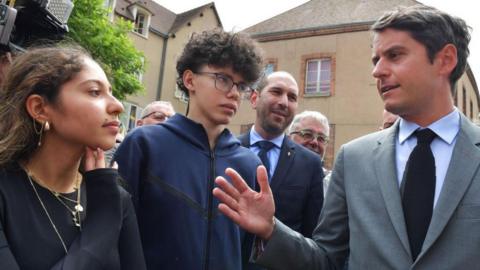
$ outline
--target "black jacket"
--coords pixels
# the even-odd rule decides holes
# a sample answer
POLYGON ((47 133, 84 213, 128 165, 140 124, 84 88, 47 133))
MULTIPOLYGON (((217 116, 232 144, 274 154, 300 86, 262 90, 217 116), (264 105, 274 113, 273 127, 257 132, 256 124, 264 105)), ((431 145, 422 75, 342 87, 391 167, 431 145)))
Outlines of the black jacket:
POLYGON ((117 171, 112 169, 98 169, 85 173, 82 188, 83 197, 82 204, 86 209, 81 232, 73 225, 72 216, 50 191, 33 182, 42 202, 63 239, 68 249, 66 256, 61 242, 49 220, 24 170, 16 164, 13 168, 0 168, 0 270, 39 270, 48 269, 89 270, 104 269, 108 270, 121 269, 146 269, 135 215, 130 196, 127 192, 117 185, 117 171))

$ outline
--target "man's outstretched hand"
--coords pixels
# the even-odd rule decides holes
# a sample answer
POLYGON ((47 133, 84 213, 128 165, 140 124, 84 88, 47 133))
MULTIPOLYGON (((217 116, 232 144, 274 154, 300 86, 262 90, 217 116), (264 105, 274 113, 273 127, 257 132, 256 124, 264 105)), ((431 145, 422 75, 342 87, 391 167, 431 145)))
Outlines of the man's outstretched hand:
POLYGON ((226 179, 221 176, 217 177, 215 181, 218 187, 214 188, 213 193, 221 202, 218 207, 220 211, 244 229, 266 240, 270 239, 274 226, 274 216, 275 208, 273 196, 268 182, 268 178, 266 170, 264 166, 257 167, 257 180, 260 188, 260 192, 256 192, 250 188, 239 174, 234 170, 230 168, 226 168, 226 174, 233 180, 231 185, 226 179))

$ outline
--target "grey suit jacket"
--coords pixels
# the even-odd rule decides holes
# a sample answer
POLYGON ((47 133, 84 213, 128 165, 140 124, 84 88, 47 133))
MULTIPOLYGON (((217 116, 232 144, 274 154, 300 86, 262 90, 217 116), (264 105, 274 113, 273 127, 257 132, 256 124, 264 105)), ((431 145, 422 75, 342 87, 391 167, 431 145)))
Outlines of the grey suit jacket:
POLYGON ((441 193, 434 210, 430 226, 421 252, 415 262, 412 261, 402 207, 395 165, 395 141, 398 131, 398 122, 392 128, 362 137, 343 146, 339 152, 332 177, 330 187, 318 225, 314 232, 313 240, 305 238, 289 229, 278 221, 271 238, 261 256, 255 262, 273 269, 341 269, 348 255, 349 269, 403 269, 480 269, 480 129, 462 115, 460 129, 441 193))

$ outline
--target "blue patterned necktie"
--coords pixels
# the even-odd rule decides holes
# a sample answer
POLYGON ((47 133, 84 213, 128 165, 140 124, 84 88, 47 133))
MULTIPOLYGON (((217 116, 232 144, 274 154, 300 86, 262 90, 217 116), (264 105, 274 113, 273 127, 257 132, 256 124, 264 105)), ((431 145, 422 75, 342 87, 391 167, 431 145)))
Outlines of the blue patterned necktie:
POLYGON ((258 155, 261 160, 263 164, 266 168, 269 180, 269 182, 271 178, 270 171, 270 162, 267 155, 268 151, 272 149, 275 145, 275 144, 269 141, 264 141, 259 141, 254 144, 260 148, 258 155))

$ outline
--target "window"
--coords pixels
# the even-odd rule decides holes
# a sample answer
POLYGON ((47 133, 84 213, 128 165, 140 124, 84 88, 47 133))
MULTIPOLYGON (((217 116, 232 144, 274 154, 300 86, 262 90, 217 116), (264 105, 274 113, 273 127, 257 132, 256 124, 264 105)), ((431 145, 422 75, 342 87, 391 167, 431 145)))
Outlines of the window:
POLYGON ((326 96, 331 94, 331 66, 332 66, 330 58, 323 58, 321 59, 311 59, 306 62, 305 85, 304 92, 305 90, 305 95, 317 95, 326 96))
POLYGON ((264 73, 266 77, 267 76, 275 71, 275 64, 273 63, 268 63, 265 67, 264 73))
POLYGON ((147 18, 146 14, 142 13, 143 12, 138 11, 135 18, 134 32, 138 33, 142 35, 146 35, 146 30, 147 32, 146 26, 147 22, 147 18))
POLYGON ((466 106, 467 107, 466 101, 467 99, 466 94, 467 96, 466 91, 466 89, 464 85, 462 88, 462 111, 464 115, 467 115, 466 110, 467 110, 466 106))
POLYGON ((277 69, 277 59, 275 58, 266 58, 265 60, 266 64, 264 70, 264 75, 266 76, 276 71, 277 69))
POLYGON ((144 37, 144 38, 148 38, 149 28, 152 14, 149 10, 142 6, 142 5, 148 3, 145 1, 135 1, 134 4, 129 5, 127 8, 130 13, 134 19, 133 21, 134 23, 133 32, 138 34, 144 37))
POLYGON ((136 125, 136 120, 140 118, 140 116, 142 108, 141 108, 136 105, 129 102, 122 102, 122 103, 124 107, 124 112, 120 114, 120 120, 122 124, 126 129, 127 132, 134 128, 136 125))
POLYGON ((128 128, 127 130, 129 131, 135 127, 136 123, 136 119, 137 119, 136 115, 137 111, 137 106, 133 105, 130 107, 130 111, 128 124, 128 128))
POLYGON ((104 0, 104 8, 108 10, 108 17, 110 21, 113 21, 114 12, 116 4, 116 0, 104 0))

